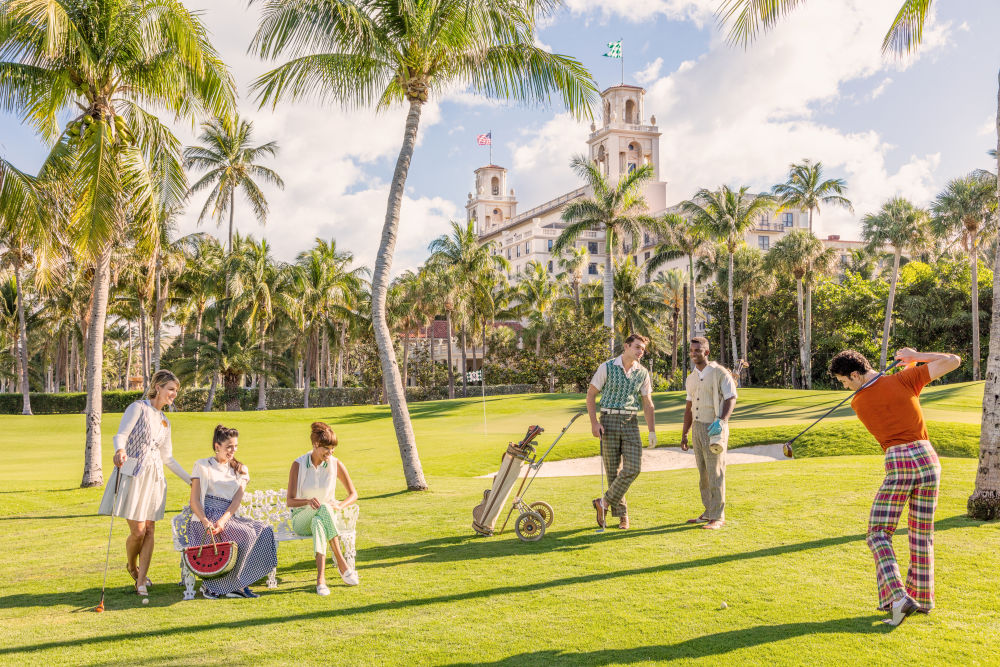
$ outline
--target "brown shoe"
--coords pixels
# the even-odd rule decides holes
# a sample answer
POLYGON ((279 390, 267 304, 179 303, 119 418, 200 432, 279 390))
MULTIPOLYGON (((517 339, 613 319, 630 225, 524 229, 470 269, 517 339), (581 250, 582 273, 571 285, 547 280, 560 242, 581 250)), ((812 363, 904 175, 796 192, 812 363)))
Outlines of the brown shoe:
POLYGON ((704 529, 713 530, 718 530, 724 525, 725 521, 723 520, 711 520, 701 527, 704 529))
POLYGON ((630 528, 629 516, 625 515, 620 518, 619 529, 626 530, 630 528))
POLYGON ((685 522, 688 524, 693 524, 704 523, 708 521, 708 519, 702 515, 696 518, 690 519, 685 522))
POLYGON ((606 518, 605 516, 608 510, 608 504, 601 498, 597 498, 592 501, 593 506, 596 511, 596 519, 598 527, 602 529, 606 528, 606 518))

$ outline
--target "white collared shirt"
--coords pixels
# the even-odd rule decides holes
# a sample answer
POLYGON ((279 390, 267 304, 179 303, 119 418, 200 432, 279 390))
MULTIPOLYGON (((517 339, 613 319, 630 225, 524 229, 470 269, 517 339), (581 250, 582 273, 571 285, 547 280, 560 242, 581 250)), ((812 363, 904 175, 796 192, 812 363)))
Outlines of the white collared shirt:
MULTIPOLYGON (((600 364, 590 383, 600 392, 607 379, 607 373, 606 362, 600 364)), ((625 372, 621 354, 613 360, 614 364, 622 368, 627 378, 630 377, 640 366, 639 362, 635 361, 629 369, 625 372)), ((652 395, 650 376, 648 373, 646 379, 640 387, 640 394, 644 396, 652 395)))

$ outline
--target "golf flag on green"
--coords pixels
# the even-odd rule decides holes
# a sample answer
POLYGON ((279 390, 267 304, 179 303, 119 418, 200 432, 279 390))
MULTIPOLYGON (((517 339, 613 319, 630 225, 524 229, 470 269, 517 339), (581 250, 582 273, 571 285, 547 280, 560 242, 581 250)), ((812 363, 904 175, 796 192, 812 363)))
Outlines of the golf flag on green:
POLYGON ((617 41, 608 43, 608 50, 603 56, 611 58, 622 58, 622 39, 617 41))

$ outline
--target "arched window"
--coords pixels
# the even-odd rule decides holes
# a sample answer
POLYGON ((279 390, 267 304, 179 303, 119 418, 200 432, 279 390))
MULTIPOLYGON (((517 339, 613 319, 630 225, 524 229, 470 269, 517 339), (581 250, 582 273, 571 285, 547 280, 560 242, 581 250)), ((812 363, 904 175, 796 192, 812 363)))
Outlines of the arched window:
POLYGON ((495 208, 494 210, 493 208, 493 215, 498 216, 502 215, 500 210, 495 208))
POLYGON ((607 125, 610 123, 611 109, 610 101, 606 101, 604 107, 604 124, 607 125))
POLYGON ((636 124, 638 121, 636 111, 636 106, 634 100, 628 99, 625 104, 625 122, 629 124, 636 124))
POLYGON ((500 194, 500 181, 498 177, 494 176, 491 181, 492 193, 495 197, 500 194))

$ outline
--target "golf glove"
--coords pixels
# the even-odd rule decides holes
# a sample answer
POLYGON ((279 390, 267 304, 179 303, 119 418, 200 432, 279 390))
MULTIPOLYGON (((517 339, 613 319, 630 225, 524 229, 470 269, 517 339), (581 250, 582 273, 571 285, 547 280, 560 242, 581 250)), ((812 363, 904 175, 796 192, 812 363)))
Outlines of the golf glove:
POLYGON ((708 435, 713 436, 721 434, 723 429, 722 425, 722 421, 719 419, 715 419, 709 426, 707 430, 708 435))
POLYGON ((652 431, 648 432, 648 448, 652 449, 657 447, 657 442, 656 433, 652 431))

